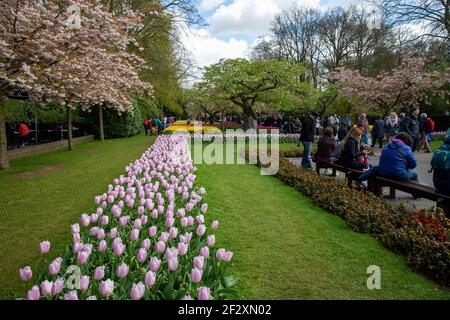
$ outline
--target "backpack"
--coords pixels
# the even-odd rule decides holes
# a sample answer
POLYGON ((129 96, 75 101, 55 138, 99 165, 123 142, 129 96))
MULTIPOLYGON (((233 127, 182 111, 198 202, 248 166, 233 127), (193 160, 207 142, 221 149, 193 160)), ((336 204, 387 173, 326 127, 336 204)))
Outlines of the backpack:
POLYGON ((434 132, 435 128, 435 124, 434 120, 429 117, 427 117, 427 120, 428 132, 434 132))
POLYGON ((442 170, 446 171, 450 171, 450 145, 446 144, 442 146, 435 152, 434 152, 431 163, 432 169, 442 170))

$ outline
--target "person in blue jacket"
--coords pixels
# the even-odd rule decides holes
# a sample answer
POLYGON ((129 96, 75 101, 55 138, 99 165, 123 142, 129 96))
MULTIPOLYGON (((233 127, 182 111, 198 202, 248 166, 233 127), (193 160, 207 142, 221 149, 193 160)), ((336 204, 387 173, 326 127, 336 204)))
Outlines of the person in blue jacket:
POLYGON ((418 166, 411 147, 414 145, 414 140, 409 134, 402 132, 397 135, 390 143, 383 148, 380 159, 378 170, 378 174, 385 177, 394 178, 405 181, 418 181, 418 174, 412 170, 418 166))

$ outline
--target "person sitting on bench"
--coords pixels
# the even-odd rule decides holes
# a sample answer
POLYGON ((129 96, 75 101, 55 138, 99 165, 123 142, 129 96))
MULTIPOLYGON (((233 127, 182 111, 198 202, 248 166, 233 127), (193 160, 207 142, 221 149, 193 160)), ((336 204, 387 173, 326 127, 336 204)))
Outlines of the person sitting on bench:
POLYGON ((396 136, 391 142, 384 147, 382 151, 378 168, 378 175, 389 178, 393 178, 404 181, 418 181, 418 174, 412 170, 418 166, 412 150, 414 142, 413 138, 408 134, 404 132, 397 134, 396 136))
POLYGON ((336 148, 336 142, 333 137, 333 129, 329 127, 324 130, 324 135, 319 139, 318 144, 318 149, 315 155, 315 159, 316 163, 332 163, 332 157, 333 153, 336 148))
MULTIPOLYGON (((441 194, 450 196, 450 137, 447 137, 444 143, 434 154, 431 162, 433 173, 433 180, 434 186, 437 192, 441 194)), ((450 200, 443 200, 438 202, 439 206, 444 209, 447 216, 450 217, 450 200)))
POLYGON ((336 163, 350 169, 358 170, 362 171, 365 167, 364 163, 358 161, 358 157, 359 158, 366 153, 360 150, 360 143, 363 131, 357 127, 353 127, 350 131, 340 144, 341 149, 341 153, 339 158, 336 163))

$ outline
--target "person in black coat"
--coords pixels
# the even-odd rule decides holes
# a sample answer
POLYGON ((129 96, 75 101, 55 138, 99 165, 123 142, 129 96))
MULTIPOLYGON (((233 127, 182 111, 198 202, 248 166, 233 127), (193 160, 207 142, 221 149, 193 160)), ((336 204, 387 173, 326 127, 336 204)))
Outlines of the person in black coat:
POLYGON ((380 115, 375 122, 372 131, 372 148, 374 148, 377 141, 379 142, 380 149, 384 148, 383 147, 384 133, 384 129, 385 123, 382 116, 380 115))
POLYGON ((420 111, 419 107, 414 107, 406 117, 401 121, 400 126, 400 130, 398 131, 407 133, 412 137, 414 141, 412 149, 413 152, 417 150, 418 145, 420 138, 419 122, 418 118, 420 111))
POLYGON ((302 124, 300 136, 300 141, 303 143, 304 151, 301 163, 302 167, 308 169, 312 168, 312 159, 311 155, 312 149, 312 145, 314 141, 315 127, 315 119, 312 115, 310 116, 303 116, 301 119, 301 124, 302 124))
POLYGON ((365 165, 361 162, 356 160, 366 153, 360 150, 360 143, 362 135, 362 130, 357 127, 353 127, 341 143, 341 152, 340 157, 337 161, 337 163, 347 168, 355 169, 356 170, 360 170, 364 169, 365 165))

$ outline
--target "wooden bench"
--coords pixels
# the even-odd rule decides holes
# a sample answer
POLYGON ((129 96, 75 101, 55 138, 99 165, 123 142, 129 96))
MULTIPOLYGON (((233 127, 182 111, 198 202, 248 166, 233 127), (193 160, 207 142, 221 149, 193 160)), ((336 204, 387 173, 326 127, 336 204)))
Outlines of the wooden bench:
POLYGON ((336 177, 336 172, 341 172, 345 174, 345 178, 348 186, 351 186, 352 183, 356 178, 357 177, 362 174, 362 172, 339 165, 335 163, 316 162, 316 171, 319 176, 320 174, 320 170, 323 169, 332 169, 332 175, 330 176, 336 177))
POLYGON ((395 200, 396 194, 396 190, 402 191, 408 193, 417 198, 423 198, 431 200, 436 202, 440 202, 445 200, 450 202, 450 196, 437 193, 433 187, 425 186, 414 182, 408 181, 393 180, 391 179, 379 176, 375 176, 370 178, 368 182, 368 189, 372 192, 381 197, 383 187, 390 187, 390 198, 395 200))

